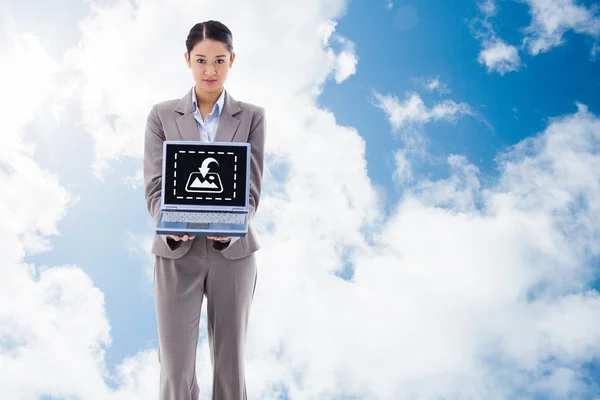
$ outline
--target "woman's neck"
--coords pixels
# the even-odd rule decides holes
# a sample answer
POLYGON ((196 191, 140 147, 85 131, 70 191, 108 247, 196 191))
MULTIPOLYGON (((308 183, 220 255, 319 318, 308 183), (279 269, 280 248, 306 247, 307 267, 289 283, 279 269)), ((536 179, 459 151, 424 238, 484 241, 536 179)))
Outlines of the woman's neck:
POLYGON ((199 107, 212 107, 217 101, 222 93, 224 89, 223 87, 219 92, 209 93, 199 90, 197 87, 195 90, 196 97, 199 107))

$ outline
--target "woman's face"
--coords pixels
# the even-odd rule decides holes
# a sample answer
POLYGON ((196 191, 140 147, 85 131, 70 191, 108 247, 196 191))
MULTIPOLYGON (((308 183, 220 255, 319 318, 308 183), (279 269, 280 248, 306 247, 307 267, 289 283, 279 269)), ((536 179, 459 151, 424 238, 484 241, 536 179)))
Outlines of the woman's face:
POLYGON ((232 65, 235 57, 235 53, 230 53, 224 43, 208 39, 205 39, 195 45, 190 53, 189 58, 187 51, 185 54, 186 61, 193 74, 197 89, 210 93, 215 92, 220 92, 227 77, 229 69, 232 65))

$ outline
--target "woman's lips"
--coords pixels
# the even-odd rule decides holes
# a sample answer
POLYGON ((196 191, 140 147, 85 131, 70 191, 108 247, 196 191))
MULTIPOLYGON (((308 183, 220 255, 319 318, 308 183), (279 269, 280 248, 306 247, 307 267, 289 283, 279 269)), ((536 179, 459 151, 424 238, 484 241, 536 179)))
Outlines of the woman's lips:
POLYGON ((217 81, 215 80, 203 80, 205 83, 209 84, 213 84, 217 81))

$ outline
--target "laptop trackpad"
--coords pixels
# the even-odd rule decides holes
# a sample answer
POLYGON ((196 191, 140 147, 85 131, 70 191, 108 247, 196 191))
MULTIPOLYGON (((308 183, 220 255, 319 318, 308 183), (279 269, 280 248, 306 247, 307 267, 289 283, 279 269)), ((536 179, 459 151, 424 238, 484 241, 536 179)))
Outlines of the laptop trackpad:
POLYGON ((186 228, 193 229, 208 229, 209 227, 209 223, 191 222, 190 222, 186 224, 186 228))

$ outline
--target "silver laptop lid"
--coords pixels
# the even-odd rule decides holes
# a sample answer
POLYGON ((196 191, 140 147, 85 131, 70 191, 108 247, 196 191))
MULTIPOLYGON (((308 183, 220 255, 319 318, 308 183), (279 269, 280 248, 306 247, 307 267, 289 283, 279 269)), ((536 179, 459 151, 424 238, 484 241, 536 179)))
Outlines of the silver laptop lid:
POLYGON ((175 141, 168 140, 163 142, 162 186, 161 194, 162 209, 183 209, 217 211, 249 211, 250 160, 251 156, 249 143, 229 142, 175 141))

